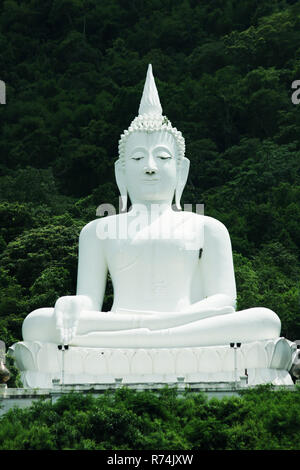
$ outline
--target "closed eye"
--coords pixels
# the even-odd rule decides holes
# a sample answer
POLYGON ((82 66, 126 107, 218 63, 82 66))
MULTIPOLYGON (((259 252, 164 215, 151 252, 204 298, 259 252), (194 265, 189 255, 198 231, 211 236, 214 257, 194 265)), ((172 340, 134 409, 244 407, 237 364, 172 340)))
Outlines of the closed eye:
POLYGON ((158 155, 158 159, 159 158, 163 160, 171 159, 173 157, 164 155, 158 155))
POLYGON ((137 161, 142 159, 145 157, 141 156, 138 156, 140 157, 132 157, 132 159, 137 161))

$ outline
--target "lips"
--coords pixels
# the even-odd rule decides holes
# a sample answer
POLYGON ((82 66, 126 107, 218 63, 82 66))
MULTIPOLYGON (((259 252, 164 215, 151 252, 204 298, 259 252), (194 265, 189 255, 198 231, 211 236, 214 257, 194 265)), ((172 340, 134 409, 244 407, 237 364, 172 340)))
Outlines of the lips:
POLYGON ((154 183, 160 180, 158 179, 160 178, 157 178, 153 179, 144 179, 141 181, 148 183, 154 183))

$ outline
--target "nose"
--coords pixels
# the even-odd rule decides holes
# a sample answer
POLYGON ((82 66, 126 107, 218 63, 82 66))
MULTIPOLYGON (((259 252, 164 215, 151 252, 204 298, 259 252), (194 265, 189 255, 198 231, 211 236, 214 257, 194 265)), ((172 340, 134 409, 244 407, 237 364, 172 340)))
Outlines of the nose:
POLYGON ((145 175, 146 174, 150 174, 148 175, 156 174, 158 170, 156 163, 152 155, 149 155, 149 157, 146 165, 144 168, 145 175))
POLYGON ((155 174, 157 170, 153 168, 147 167, 145 167, 145 173, 151 175, 151 174, 155 174))

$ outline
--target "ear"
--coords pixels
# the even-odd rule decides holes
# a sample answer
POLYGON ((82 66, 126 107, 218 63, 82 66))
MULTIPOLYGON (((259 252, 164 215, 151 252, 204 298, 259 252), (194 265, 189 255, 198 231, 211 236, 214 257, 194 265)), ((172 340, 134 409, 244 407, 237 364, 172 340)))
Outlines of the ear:
POLYGON ((180 200, 185 186, 187 181, 189 171, 190 163, 189 159, 185 158, 184 156, 180 164, 175 192, 175 202, 177 209, 181 210, 180 200))
POLYGON ((119 158, 115 163, 115 176, 118 188, 120 193, 122 204, 122 211, 126 211, 127 207, 127 189, 125 180, 125 176, 123 163, 119 158))

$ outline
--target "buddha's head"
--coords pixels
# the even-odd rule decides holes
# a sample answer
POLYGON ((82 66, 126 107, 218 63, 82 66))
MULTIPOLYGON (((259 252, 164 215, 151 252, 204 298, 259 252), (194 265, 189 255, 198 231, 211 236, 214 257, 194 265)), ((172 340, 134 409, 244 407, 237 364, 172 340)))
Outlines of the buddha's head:
POLYGON ((189 161, 185 156, 185 141, 180 131, 173 127, 167 117, 162 115, 162 110, 152 71, 151 65, 149 65, 138 117, 134 119, 129 128, 121 136, 119 143, 119 158, 115 165, 116 178, 123 202, 123 208, 127 203, 127 193, 133 203, 172 203, 174 195, 177 208, 180 208, 180 199, 187 180, 189 168, 189 161))

